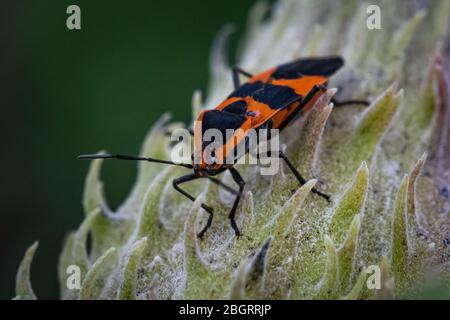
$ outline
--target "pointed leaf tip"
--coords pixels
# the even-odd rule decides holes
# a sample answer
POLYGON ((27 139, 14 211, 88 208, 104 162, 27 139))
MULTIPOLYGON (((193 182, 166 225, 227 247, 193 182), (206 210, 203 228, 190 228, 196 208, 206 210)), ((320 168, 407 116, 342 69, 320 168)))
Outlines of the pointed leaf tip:
POLYGON ((202 106, 202 94, 201 90, 195 90, 192 96, 192 103, 191 101, 192 109, 192 119, 193 121, 197 119, 201 112, 202 106))
POLYGON ((230 299, 242 299, 247 298, 254 299, 258 299, 262 298, 263 283, 266 265, 266 258, 269 247, 273 237, 269 237, 264 243, 260 249, 252 259, 244 259, 239 266, 235 273, 235 276, 231 286, 230 299))
POLYGON ((295 166, 301 170, 302 172, 314 174, 316 163, 317 155, 322 138, 322 136, 332 110, 332 105, 330 102, 336 91, 336 89, 328 89, 318 100, 315 104, 314 108, 308 114, 298 142, 295 145, 292 151, 296 156, 293 160, 295 166))
POLYGON ((159 206, 165 185, 166 185, 174 172, 177 168, 173 166, 168 166, 159 173, 151 182, 148 186, 143 199, 139 212, 138 237, 160 234, 161 230, 159 226, 159 206))
POLYGON ((402 90, 396 92, 398 83, 394 83, 389 87, 374 100, 369 107, 364 110, 351 133, 351 137, 337 143, 342 145, 342 147, 336 146, 337 150, 337 159, 342 163, 347 164, 342 169, 342 176, 348 174, 364 161, 370 162, 375 151, 382 139, 391 122, 394 117, 402 99, 402 90))
POLYGON ((136 299, 137 274, 140 261, 143 253, 147 245, 147 237, 143 237, 132 244, 128 254, 125 258, 126 259, 123 272, 123 279, 118 292, 118 298, 122 300, 132 300, 136 299))
POLYGON ((110 248, 101 256, 97 260, 89 270, 84 278, 81 289, 79 297, 80 300, 93 299, 100 296, 101 291, 106 282, 107 278, 111 271, 111 270, 115 263, 115 259, 117 259, 117 248, 110 248))
POLYGON ((344 300, 357 300, 360 296, 360 294, 366 283, 367 273, 366 275, 366 270, 364 267, 360 272, 356 281, 354 285, 348 294, 341 299, 344 300))
POLYGON ((298 189, 291 197, 284 206, 283 209, 276 218, 275 226, 274 224, 273 229, 273 233, 275 237, 274 242, 274 246, 277 247, 279 242, 281 246, 283 239, 283 235, 285 235, 288 231, 296 214, 303 204, 305 199, 316 184, 318 180, 314 179, 311 179, 298 189))
POLYGON ((248 277, 247 281, 250 283, 254 283, 258 279, 262 279, 264 272, 266 257, 269 248, 272 240, 274 238, 270 237, 265 241, 265 242, 250 264, 248 272, 248 277))
MULTIPOLYGON (((103 159, 96 159, 91 161, 88 172, 86 176, 85 181, 83 196, 83 206, 85 215, 87 215, 94 210, 98 208, 101 208, 103 203, 107 202, 102 198, 103 196, 102 192, 103 184, 100 177, 101 168, 103 163, 103 159)), ((106 152, 103 150, 98 152, 98 154, 102 154, 106 152)))
POLYGON ((21 300, 36 300, 36 296, 34 292, 30 281, 31 265, 33 258, 38 246, 38 242, 37 241, 28 248, 19 266, 16 277, 16 296, 20 297, 21 300))
POLYGON ((215 74, 215 76, 220 76, 228 70, 228 65, 226 53, 227 45, 227 41, 230 35, 234 32, 235 28, 232 24, 227 24, 222 27, 215 39, 211 53, 210 68, 215 74))
POLYGON ((396 291, 401 292, 407 287, 407 270, 409 249, 408 245, 407 230, 407 197, 409 180, 409 176, 405 175, 402 181, 399 189, 397 195, 392 226, 392 242, 391 257, 392 271, 394 276, 396 291))
POLYGON ((245 295, 244 288, 245 290, 245 280, 247 268, 247 260, 244 259, 239 265, 237 269, 234 273, 234 275, 233 280, 231 284, 230 295, 230 299, 233 300, 243 300, 245 295))
POLYGON ((398 59, 397 55, 402 55, 410 42, 420 24, 426 15, 426 10, 420 10, 415 13, 413 17, 404 23, 394 34, 392 38, 392 42, 390 46, 389 54, 387 56, 391 62, 393 60, 398 59))
POLYGON ((87 242, 88 235, 92 228, 93 223, 100 213, 100 209, 97 208, 87 215, 74 235, 72 251, 72 262, 80 267, 82 276, 86 275, 87 272, 90 266, 90 263, 88 255, 87 242))
POLYGON ((352 277, 356 251, 359 233, 361 226, 361 219, 359 214, 356 214, 353 218, 348 231, 345 238, 344 242, 338 250, 339 264, 339 272, 340 292, 346 292, 350 283, 352 277))
POLYGON ((358 169, 350 186, 343 194, 334 210, 334 212, 328 229, 330 234, 337 243, 340 244, 344 241, 345 236, 349 229, 351 223, 355 216, 363 211, 366 199, 369 182, 369 170, 366 162, 364 160, 358 169))
POLYGON ((242 201, 242 210, 243 220, 242 225, 244 229, 244 232, 253 225, 254 218, 254 203, 253 192, 249 190, 249 191, 246 192, 242 201))
POLYGON ((189 214, 186 220, 184 230, 184 257, 186 273, 190 271, 189 270, 198 266, 204 267, 198 256, 197 252, 198 244, 198 238, 196 230, 196 223, 199 212, 201 209, 201 204, 205 195, 201 194, 194 202, 192 206, 189 214))
POLYGON ((316 285, 315 290, 314 299, 333 299, 337 298, 336 294, 337 284, 339 277, 338 254, 335 246, 332 239, 328 235, 324 235, 324 243, 326 254, 326 264, 324 273, 320 282, 316 285))

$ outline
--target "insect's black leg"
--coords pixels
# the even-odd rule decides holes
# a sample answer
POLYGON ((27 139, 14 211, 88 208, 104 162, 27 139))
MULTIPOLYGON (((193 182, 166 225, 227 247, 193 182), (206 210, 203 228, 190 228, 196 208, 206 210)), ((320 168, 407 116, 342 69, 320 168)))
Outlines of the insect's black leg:
MULTIPOLYGON (((279 151, 279 157, 283 159, 286 163, 301 185, 303 185, 307 182, 306 181, 301 175, 298 171, 289 160, 285 154, 281 151, 279 151)), ((330 201, 330 196, 321 192, 318 190, 314 188, 311 191, 316 194, 322 197, 328 201, 329 203, 330 201)))
POLYGON ((350 100, 338 101, 333 98, 332 97, 331 101, 336 107, 348 105, 363 105, 367 106, 370 104, 369 101, 365 100, 350 100))
MULTIPOLYGON (((192 201, 195 201, 195 198, 184 190, 179 187, 179 184, 190 181, 195 180, 202 177, 195 174, 188 174, 173 180, 173 186, 175 190, 176 190, 185 196, 192 201)), ((207 222, 205 226, 197 235, 201 240, 203 236, 206 231, 211 225, 213 217, 213 209, 205 204, 201 202, 201 207, 206 211, 208 212, 209 216, 207 222)))
POLYGON ((230 222, 232 227, 235 232, 236 236, 240 236, 241 234, 236 224, 235 219, 235 213, 239 202, 242 195, 245 184, 245 182, 240 175, 236 169, 232 168, 229 169, 229 170, 234 180, 239 186, 239 190, 238 192, 232 208, 229 214, 229 216, 230 222))
POLYGON ((240 83, 239 74, 241 74, 249 78, 253 77, 253 75, 247 72, 236 66, 233 66, 232 69, 232 73, 234 88, 236 89, 240 87, 240 83))
POLYGON ((238 193, 238 191, 237 191, 231 187, 221 182, 220 180, 210 176, 208 176, 209 179, 216 184, 222 187, 229 192, 235 195, 239 194, 238 193))

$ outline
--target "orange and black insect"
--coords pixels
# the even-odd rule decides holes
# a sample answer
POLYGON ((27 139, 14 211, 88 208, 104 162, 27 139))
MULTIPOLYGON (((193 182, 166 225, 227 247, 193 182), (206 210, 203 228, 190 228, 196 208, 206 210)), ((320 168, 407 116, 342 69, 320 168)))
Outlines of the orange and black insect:
MULTIPOLYGON (((235 90, 219 105, 215 109, 202 111, 196 123, 201 123, 201 127, 195 126, 193 131, 195 151, 201 154, 205 146, 202 136, 207 129, 217 129, 225 135, 226 129, 241 129, 239 135, 233 136, 224 141, 222 150, 215 150, 215 157, 222 158, 213 163, 204 161, 201 155, 199 162, 190 164, 181 164, 170 161, 156 159, 145 157, 109 154, 82 155, 78 158, 89 159, 113 159, 145 161, 181 166, 192 170, 194 172, 173 180, 173 188, 194 202, 195 197, 180 188, 180 184, 201 178, 207 178, 237 196, 229 213, 230 223, 237 237, 241 235, 235 221, 235 213, 244 189, 245 182, 234 166, 221 161, 230 152, 245 138, 245 132, 251 129, 282 129, 296 116, 309 110, 327 89, 328 78, 344 65, 344 60, 338 56, 316 58, 304 58, 270 69, 257 75, 252 75, 237 67, 232 68, 232 74, 235 90), (238 191, 224 184, 214 176, 227 170, 230 172, 233 179, 238 186, 238 191), (240 83, 240 75, 247 77, 248 81, 243 84, 240 83)), ((283 152, 279 151, 278 157, 282 158, 302 186, 306 181, 289 160, 283 152)), ((202 202, 201 207, 207 211, 209 215, 206 225, 197 235, 201 238, 211 225, 213 217, 213 209, 202 202)), ((336 106, 346 104, 367 104, 367 102, 354 100, 342 102, 333 101, 336 106)), ((330 197, 316 189, 311 191, 330 202, 330 197)))

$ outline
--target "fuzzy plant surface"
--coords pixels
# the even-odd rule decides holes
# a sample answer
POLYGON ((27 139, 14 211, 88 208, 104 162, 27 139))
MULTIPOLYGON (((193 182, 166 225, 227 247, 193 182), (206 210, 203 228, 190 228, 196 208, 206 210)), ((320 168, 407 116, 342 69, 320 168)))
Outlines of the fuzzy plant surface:
MULTIPOLYGON (((187 173, 187 169, 140 162, 136 182, 128 197, 115 213, 111 211, 104 196, 101 175, 102 160, 93 160, 87 175, 83 201, 85 217, 78 230, 69 233, 62 248, 58 269, 62 299, 354 299, 422 297, 427 292, 438 290, 443 297, 450 298, 450 113, 449 107, 445 44, 450 16, 450 1, 376 1, 381 10, 381 30, 366 28, 368 3, 354 0, 343 1, 280 1, 271 6, 263 1, 256 3, 249 15, 247 28, 238 53, 238 65, 253 74, 300 57, 340 54, 347 63, 331 80, 329 89, 306 116, 294 122, 280 134, 287 154, 301 173, 310 180, 301 187, 281 162, 278 175, 262 176, 255 165, 236 165, 247 184, 237 212, 237 223, 243 235, 237 239, 227 217, 234 196, 205 179, 186 185, 186 189, 198 197, 193 203, 172 189, 172 179, 187 173), (67 290, 67 267, 76 264, 81 270, 81 289, 67 290), (212 226, 200 241, 195 234, 206 224, 207 214, 199 207, 202 201, 215 209, 212 226), (368 99, 371 106, 334 107, 330 100, 334 96, 338 99, 368 99), (375 290, 366 284, 374 266, 380 270, 381 288, 375 290), (331 203, 310 192, 314 185, 331 196, 331 203)), ((231 73, 225 52, 230 28, 226 27, 219 35, 212 50, 210 65, 211 74, 208 93, 195 92, 192 99, 193 120, 204 109, 213 108, 232 91, 231 73)), ((161 159, 170 159, 171 143, 165 132, 181 126, 164 114, 146 136, 140 154, 161 159)), ((36 299, 30 280, 30 266, 38 244, 33 244, 26 253, 17 273, 16 294, 18 299, 36 299)), ((230 174, 225 173, 219 178, 228 185, 233 183, 230 174)))

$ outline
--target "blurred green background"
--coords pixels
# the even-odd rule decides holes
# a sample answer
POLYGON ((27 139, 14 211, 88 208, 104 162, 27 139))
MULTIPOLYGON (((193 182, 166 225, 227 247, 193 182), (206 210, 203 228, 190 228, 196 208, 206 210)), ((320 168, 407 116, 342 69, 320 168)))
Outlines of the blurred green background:
MULTIPOLYGON (((0 13, 1 67, 0 72, 2 113, 1 117, 2 141, 0 192, 0 299, 14 298, 14 282, 16 269, 27 247, 38 239, 40 244, 32 266, 32 283, 38 298, 58 298, 58 286, 56 273, 57 259, 66 232, 77 227, 83 216, 81 204, 82 188, 89 163, 76 160, 76 154, 97 151, 101 149, 123 153, 136 154, 147 130, 164 111, 171 111, 175 120, 188 121, 190 117, 190 101, 193 90, 206 88, 210 47, 216 34, 223 25, 230 22, 236 25, 237 31, 233 37, 230 52, 234 52, 238 38, 243 32, 248 11, 254 0, 204 1, 121 1, 10 0, 2 1, 0 13), (82 29, 77 32, 66 29, 66 7, 76 3, 81 9, 82 29)), ((114 209, 127 194, 135 178, 136 165, 128 162, 112 162, 105 165, 103 173, 108 201, 114 209)))

